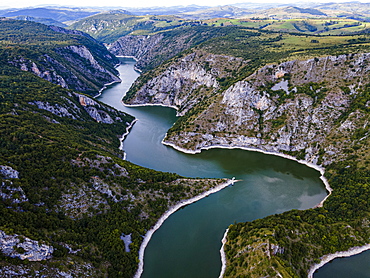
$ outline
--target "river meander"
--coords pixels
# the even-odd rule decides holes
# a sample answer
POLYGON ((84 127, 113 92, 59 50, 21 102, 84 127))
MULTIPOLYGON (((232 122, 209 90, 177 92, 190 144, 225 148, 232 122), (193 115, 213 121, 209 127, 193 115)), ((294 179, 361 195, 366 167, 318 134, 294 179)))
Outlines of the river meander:
POLYGON ((144 270, 142 277, 146 278, 185 277, 218 277, 221 268, 220 251, 222 237, 227 227, 234 222, 247 221, 292 209, 305 209, 316 206, 326 195, 324 186, 319 178, 319 172, 306 166, 290 160, 275 156, 254 152, 239 150, 215 149, 208 150, 196 155, 184 154, 160 143, 166 132, 176 120, 176 113, 174 109, 163 107, 124 107, 121 101, 123 95, 129 88, 132 83, 139 75, 133 68, 135 61, 128 59, 123 59, 123 64, 117 68, 121 75, 122 83, 113 85, 106 89, 98 99, 120 110, 135 116, 138 120, 125 140, 123 146, 127 160, 139 165, 157 170, 168 172, 174 172, 184 176, 193 177, 219 178, 223 177, 241 179, 238 183, 199 201, 183 208, 170 216, 154 234, 145 251, 144 262, 144 270))

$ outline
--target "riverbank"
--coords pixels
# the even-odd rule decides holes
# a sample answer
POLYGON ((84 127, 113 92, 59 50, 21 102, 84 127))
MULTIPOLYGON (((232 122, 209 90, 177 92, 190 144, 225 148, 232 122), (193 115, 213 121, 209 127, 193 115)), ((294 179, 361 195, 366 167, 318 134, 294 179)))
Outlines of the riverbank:
POLYGON ((104 84, 102 88, 99 90, 97 95, 93 96, 93 98, 99 98, 97 97, 101 96, 102 92, 106 89, 109 88, 107 87, 116 83, 120 83, 123 81, 119 80, 114 80, 116 81, 113 81, 109 83, 104 84))
MULTIPOLYGON (((176 109, 174 110, 178 111, 178 107, 174 106, 172 106, 161 104, 127 104, 122 101, 124 100, 121 100, 121 102, 124 106, 129 107, 133 107, 131 108, 138 107, 154 107, 156 106, 169 108, 176 109)), ((177 114, 176 116, 182 116, 177 114)))
POLYGON ((139 250, 139 266, 134 278, 139 278, 143 272, 144 262, 144 253, 147 246, 151 238, 155 231, 159 229, 167 218, 172 214, 182 207, 191 204, 200 200, 227 187, 238 180, 230 180, 217 186, 201 194, 189 199, 182 201, 175 205, 171 207, 162 215, 154 226, 154 227, 149 230, 146 234, 142 243, 139 250))
POLYGON ((223 237, 221 243, 222 241, 222 246, 220 250, 221 259, 222 265, 220 273, 219 278, 222 278, 226 270, 226 265, 227 263, 226 258, 226 254, 224 249, 227 241, 227 236, 229 229, 226 229, 226 230, 223 237))
POLYGON ((136 62, 140 60, 134 56, 128 56, 116 55, 117 58, 129 58, 135 60, 136 62))
POLYGON ((359 247, 353 247, 346 251, 342 251, 331 254, 325 255, 324 256, 319 259, 321 259, 320 263, 313 265, 310 269, 308 274, 308 278, 313 278, 313 276, 316 270, 317 270, 323 266, 327 263, 337 258, 344 257, 348 257, 359 254, 365 251, 370 250, 370 244, 367 244, 367 245, 359 247))
MULTIPOLYGON (((124 151, 123 149, 123 141, 124 141, 126 137, 129 133, 131 129, 138 120, 136 119, 134 119, 130 124, 130 125, 126 127, 126 131, 121 137, 119 140, 120 140, 120 144, 119 149, 123 151, 124 151)), ((124 152, 124 155, 123 160, 126 160, 126 153, 124 152)))

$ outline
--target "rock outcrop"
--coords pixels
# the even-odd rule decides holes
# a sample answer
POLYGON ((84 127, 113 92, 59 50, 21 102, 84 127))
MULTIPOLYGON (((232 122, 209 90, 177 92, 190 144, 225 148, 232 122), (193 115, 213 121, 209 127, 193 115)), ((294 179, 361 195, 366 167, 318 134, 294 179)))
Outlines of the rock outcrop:
POLYGON ((19 177, 19 172, 12 168, 13 167, 7 166, 0 166, 0 172, 1 176, 5 179, 18 179, 19 177))
POLYGON ((119 122, 121 123, 125 121, 126 114, 98 102, 91 97, 77 93, 71 93, 69 95, 72 99, 64 97, 61 97, 62 101, 51 103, 48 101, 37 101, 29 102, 29 104, 35 105, 39 108, 50 112, 60 117, 67 117, 67 118, 83 120, 87 112, 89 117, 99 123, 112 124, 119 122))
POLYGON ((28 199, 25 194, 23 190, 20 186, 16 185, 14 185, 13 181, 9 180, 10 179, 18 179, 19 177, 19 172, 11 168, 13 167, 0 165, 0 173, 3 179, 0 184, 0 196, 3 200, 7 200, 8 199, 12 201, 10 202, 17 204, 28 201, 28 199))
POLYGON ((29 238, 17 235, 18 234, 10 235, 6 234, 4 231, 0 230, 0 248, 3 253, 4 254, 13 258, 17 257, 22 260, 28 259, 30 261, 40 261, 50 259, 54 250, 54 247, 44 244, 40 244, 38 241, 32 240, 29 238))
POLYGON ((135 36, 125 36, 120 38, 109 46, 108 48, 111 53, 117 56, 130 56, 135 57, 138 61, 137 68, 142 69, 151 61, 153 55, 152 51, 156 48, 163 38, 163 34, 157 34, 155 35, 145 36, 141 35, 135 36))
POLYGON ((121 80, 117 77, 117 73, 113 66, 107 69, 106 65, 99 63, 97 59, 87 47, 82 45, 73 45, 55 49, 58 59, 51 57, 48 53, 34 59, 26 57, 18 57, 9 61, 9 63, 25 71, 31 72, 48 81, 66 88, 73 89, 84 92, 97 91, 107 83, 118 82, 121 80))
MULTIPOLYGON (((218 80, 222 78, 230 77, 232 71, 237 69, 240 65, 246 63, 242 59, 223 55, 216 55, 207 53, 202 51, 198 51, 188 55, 166 68, 158 75, 151 79, 137 90, 127 102, 132 105, 149 104, 166 105, 177 109, 179 115, 183 115, 198 103, 206 98, 210 96, 218 90, 220 86, 218 80)), ((133 85, 139 84, 140 80, 133 85)))

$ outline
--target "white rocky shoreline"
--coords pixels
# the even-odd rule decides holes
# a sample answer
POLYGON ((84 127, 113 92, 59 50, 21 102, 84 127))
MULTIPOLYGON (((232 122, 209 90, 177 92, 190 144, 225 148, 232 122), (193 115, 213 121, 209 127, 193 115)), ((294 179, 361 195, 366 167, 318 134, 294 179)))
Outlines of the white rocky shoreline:
POLYGON ((123 100, 121 101, 124 106, 129 107, 152 107, 156 106, 169 108, 176 109, 174 110, 178 111, 178 107, 176 106, 167 105, 161 104, 150 104, 152 103, 146 104, 127 104, 123 102, 123 100))
MULTIPOLYGON (((281 153, 265 151, 260 149, 255 148, 243 147, 234 146, 232 147, 228 146, 216 145, 211 146, 202 148, 198 150, 191 150, 180 147, 172 143, 166 142, 164 138, 161 143, 163 144, 172 147, 175 149, 184 153, 190 154, 194 154, 201 153, 202 150, 217 149, 238 149, 242 150, 259 152, 264 154, 273 155, 281 157, 298 162, 298 163, 303 164, 318 171, 321 175, 320 178, 324 184, 327 191, 328 191, 328 195, 317 205, 317 207, 321 207, 322 206, 324 201, 330 196, 333 190, 330 186, 327 180, 324 176, 325 170, 324 168, 312 163, 303 160, 299 160, 292 156, 281 153)), ((168 135, 166 134, 165 138, 168 135)))
POLYGON ((191 204, 200 200, 208 196, 213 193, 215 193, 227 187, 238 180, 230 180, 221 184, 201 194, 189 199, 181 201, 175 205, 171 207, 162 215, 154 226, 154 227, 149 230, 146 234, 142 243, 139 250, 139 266, 134 278, 140 278, 143 271, 144 263, 144 255, 145 249, 155 231, 161 227, 161 226, 168 217, 182 207, 191 204))
MULTIPOLYGON (((123 141, 124 141, 126 137, 129 133, 131 129, 138 120, 139 119, 134 119, 126 128, 126 132, 123 134, 119 140, 120 140, 120 144, 119 149, 123 151, 123 141)), ((124 152, 123 160, 126 160, 126 153, 124 152)))
POLYGON ((327 263, 337 258, 346 257, 347 257, 359 254, 365 251, 370 250, 370 244, 368 244, 363 246, 353 247, 346 251, 342 251, 331 254, 325 255, 324 256, 319 259, 321 259, 320 263, 313 265, 310 269, 308 274, 308 278, 313 278, 313 273, 327 263))
POLYGON ((219 276, 219 278, 222 278, 226 270, 226 265, 227 261, 226 258, 226 254, 224 248, 227 241, 227 236, 229 229, 226 229, 226 230, 223 237, 221 243, 222 241, 222 246, 220 250, 221 259, 222 265, 221 270, 219 276))

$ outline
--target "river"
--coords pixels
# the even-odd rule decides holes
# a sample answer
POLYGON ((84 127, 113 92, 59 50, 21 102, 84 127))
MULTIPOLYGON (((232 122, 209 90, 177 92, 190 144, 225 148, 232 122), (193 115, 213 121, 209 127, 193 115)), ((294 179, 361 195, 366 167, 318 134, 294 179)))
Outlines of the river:
MULTIPOLYGON (((185 154, 163 145, 161 142, 166 132, 176 120, 176 113, 174 109, 163 107, 125 107, 121 101, 123 95, 129 88, 132 83, 140 74, 133 70, 135 61, 131 59, 122 59, 122 64, 118 68, 123 83, 113 85, 106 89, 98 99, 120 110, 135 116, 138 120, 125 140, 123 146, 127 160, 139 165, 157 170, 168 172, 174 172, 187 177, 228 178, 234 177, 243 181, 238 183, 186 207, 171 215, 154 234, 145 251, 143 278, 190 277, 218 277, 221 267, 219 251, 222 237, 227 227, 234 222, 249 221, 269 215, 293 209, 306 209, 316 205, 327 195, 324 186, 319 178, 320 174, 315 170, 293 161, 279 157, 260 153, 240 150, 212 149, 195 155, 185 154)), ((330 276, 334 277, 349 277, 347 276, 330 276)))

